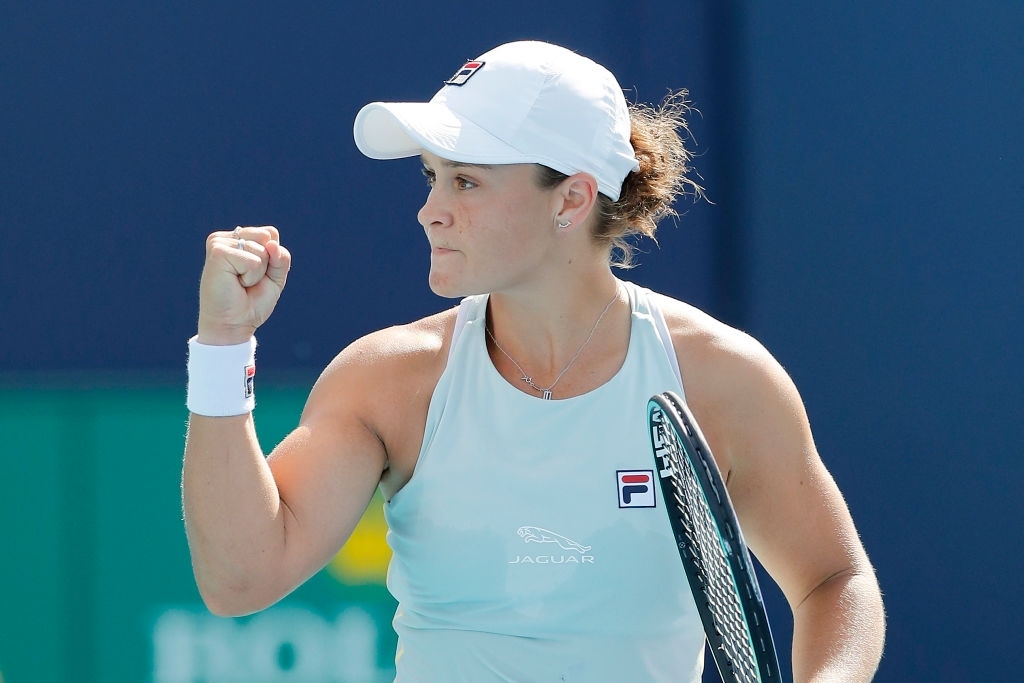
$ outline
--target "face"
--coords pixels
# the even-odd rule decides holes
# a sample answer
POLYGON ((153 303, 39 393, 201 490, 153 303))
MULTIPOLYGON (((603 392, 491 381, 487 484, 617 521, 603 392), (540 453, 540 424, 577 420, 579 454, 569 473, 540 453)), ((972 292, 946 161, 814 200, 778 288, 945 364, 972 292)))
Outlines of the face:
POLYGON ((555 237, 554 218, 560 207, 557 189, 541 189, 536 182, 536 168, 530 164, 485 166, 454 163, 425 152, 421 158, 430 191, 425 203, 417 215, 431 247, 430 288, 439 296, 454 297, 497 291, 526 284, 550 265, 555 237))

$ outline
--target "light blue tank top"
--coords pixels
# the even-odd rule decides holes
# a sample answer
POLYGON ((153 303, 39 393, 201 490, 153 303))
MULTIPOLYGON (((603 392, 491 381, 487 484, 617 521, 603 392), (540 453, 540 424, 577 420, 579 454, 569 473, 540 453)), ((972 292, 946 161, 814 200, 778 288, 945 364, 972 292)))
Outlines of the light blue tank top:
POLYGON ((647 400, 653 395, 670 389, 682 395, 681 380, 663 318, 644 289, 625 282, 632 309, 631 337, 623 366, 609 382, 585 395, 549 402, 514 389, 497 371, 487 353, 484 328, 487 296, 462 300, 448 363, 432 395, 422 449, 412 478, 385 506, 392 552, 387 584, 399 604, 393 623, 400 640, 395 661, 399 683, 618 681, 701 681, 704 635, 677 552, 655 473, 647 423, 647 400))

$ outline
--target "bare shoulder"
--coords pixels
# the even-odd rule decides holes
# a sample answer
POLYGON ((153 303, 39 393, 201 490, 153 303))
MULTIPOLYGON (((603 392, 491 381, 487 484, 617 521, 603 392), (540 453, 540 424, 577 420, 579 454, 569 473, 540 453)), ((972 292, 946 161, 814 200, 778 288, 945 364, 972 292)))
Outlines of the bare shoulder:
POLYGON ((453 308, 416 321, 375 331, 352 342, 335 357, 321 375, 311 393, 302 420, 336 424, 357 422, 382 446, 384 474, 380 483, 386 494, 401 487, 411 474, 419 449, 431 396, 445 365, 457 311, 453 308))
POLYGON ((678 358, 688 401, 712 446, 723 472, 730 474, 764 450, 750 448, 749 439, 754 439, 760 426, 767 422, 779 429, 795 431, 794 438, 809 438, 802 401, 789 375, 762 343, 747 333, 726 324, 693 306, 663 295, 656 295, 670 331, 678 358))
POLYGON ((325 378, 335 373, 362 369, 376 374, 389 374, 397 370, 414 370, 417 365, 430 362, 446 352, 454 324, 457 309, 453 308, 406 324, 396 325, 372 332, 352 342, 337 355, 324 371, 325 378))
POLYGON ((684 373, 688 373, 699 383, 694 388, 701 394, 730 390, 735 382, 743 383, 760 380, 775 382, 779 380, 779 373, 786 374, 781 366, 762 344, 749 334, 720 321, 703 311, 691 305, 657 293, 658 302, 663 312, 684 373), (704 373, 715 377, 719 380, 709 385, 704 380, 704 373))
POLYGON ((372 332, 354 341, 337 354, 319 377, 310 400, 324 400, 328 402, 349 400, 370 407, 381 402, 394 405, 394 401, 404 402, 408 396, 432 388, 443 369, 457 310, 453 308, 410 323, 393 326, 372 332))

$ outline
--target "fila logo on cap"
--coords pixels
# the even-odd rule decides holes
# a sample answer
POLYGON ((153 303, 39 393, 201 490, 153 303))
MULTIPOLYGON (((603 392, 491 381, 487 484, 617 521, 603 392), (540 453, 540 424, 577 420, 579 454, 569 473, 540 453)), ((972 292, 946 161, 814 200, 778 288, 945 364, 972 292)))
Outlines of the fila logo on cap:
POLYGON ((630 471, 617 470, 618 498, 620 508, 651 508, 656 507, 656 499, 653 485, 654 479, 652 470, 630 471))
POLYGON ((469 61, 456 72, 449 80, 445 81, 445 85, 460 86, 466 83, 478 70, 484 66, 485 62, 481 61, 469 61))

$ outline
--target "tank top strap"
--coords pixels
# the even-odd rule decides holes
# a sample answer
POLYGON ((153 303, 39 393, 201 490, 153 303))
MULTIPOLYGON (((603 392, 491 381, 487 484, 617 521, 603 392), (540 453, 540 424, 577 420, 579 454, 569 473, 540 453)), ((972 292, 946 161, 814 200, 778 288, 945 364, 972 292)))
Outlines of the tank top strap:
MULTIPOLYGON (((679 382, 679 387, 683 390, 683 381, 677 357, 664 315, 651 290, 627 281, 623 281, 630 298, 632 309, 635 314, 645 315, 649 317, 675 376, 679 382)), ((681 391, 680 396, 685 402, 685 391, 681 391)))
POLYGON ((448 363, 450 364, 456 349, 457 343, 467 323, 472 320, 476 320, 485 315, 488 295, 474 295, 463 298, 459 305, 448 356, 448 363))

